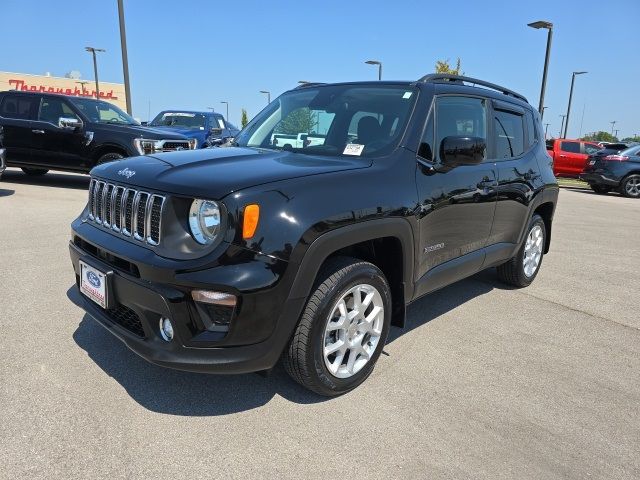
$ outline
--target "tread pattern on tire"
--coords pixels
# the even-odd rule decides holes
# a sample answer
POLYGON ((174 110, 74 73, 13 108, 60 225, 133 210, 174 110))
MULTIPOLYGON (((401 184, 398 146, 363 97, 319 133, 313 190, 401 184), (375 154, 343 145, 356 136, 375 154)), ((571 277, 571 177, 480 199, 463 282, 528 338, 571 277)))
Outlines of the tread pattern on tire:
POLYGON ((326 395, 324 388, 310 376, 308 372, 315 367, 308 365, 305 345, 308 345, 316 315, 328 293, 348 272, 361 265, 373 266, 372 264, 347 257, 336 257, 329 260, 323 267, 319 273, 311 295, 291 340, 283 353, 282 358, 283 365, 288 374, 297 382, 303 386, 319 394, 326 395))

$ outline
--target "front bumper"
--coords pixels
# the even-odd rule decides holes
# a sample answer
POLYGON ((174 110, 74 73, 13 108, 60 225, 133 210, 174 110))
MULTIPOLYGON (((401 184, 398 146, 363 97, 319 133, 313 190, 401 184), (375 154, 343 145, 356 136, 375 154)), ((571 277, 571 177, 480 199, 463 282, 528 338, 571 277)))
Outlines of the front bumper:
MULTIPOLYGON (((174 275, 174 281, 170 283, 138 278, 132 273, 114 266, 109 253, 99 248, 106 255, 97 255, 81 247, 85 243, 73 241, 68 245, 76 279, 76 303, 103 326, 136 353, 150 362, 165 367, 188 371, 215 373, 245 373, 270 369, 275 365, 291 334, 305 302, 304 298, 288 298, 289 287, 286 280, 265 288, 263 292, 237 290, 233 285, 222 285, 219 279, 230 278, 228 268, 238 271, 238 264, 231 267, 220 265, 188 274, 182 273, 174 275), (212 336, 198 328, 197 315, 189 289, 205 287, 201 282, 205 278, 210 289, 236 291, 239 301, 229 331, 223 338, 212 336), (80 260, 108 274, 108 293, 110 308, 106 311, 79 292, 80 273, 79 264, 80 260), (175 336, 171 342, 163 341, 159 331, 159 322, 162 317, 170 318, 174 326, 175 336), (176 277, 181 281, 174 284, 176 277)), ((265 265, 252 259, 241 266, 244 274, 250 276, 253 269, 265 270, 265 265)), ((148 269, 140 268, 141 276, 148 269)), ((74 241, 79 238, 74 231, 74 241)))

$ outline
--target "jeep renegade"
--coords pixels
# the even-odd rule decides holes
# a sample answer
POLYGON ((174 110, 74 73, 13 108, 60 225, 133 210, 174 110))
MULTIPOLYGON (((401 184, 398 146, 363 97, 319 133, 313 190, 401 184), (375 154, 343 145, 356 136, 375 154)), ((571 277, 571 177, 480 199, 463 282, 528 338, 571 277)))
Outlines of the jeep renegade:
POLYGON ((281 358, 288 373, 300 384, 323 396, 339 395, 356 387, 369 376, 384 346, 391 325, 404 326, 406 306, 420 297, 490 267, 497 267, 498 278, 515 287, 527 287, 535 278, 549 247, 558 188, 546 150, 539 115, 521 95, 498 85, 466 77, 436 74, 415 81, 308 84, 282 94, 255 117, 229 147, 149 155, 97 166, 92 171, 87 207, 73 223, 70 250, 77 285, 87 312, 140 356, 158 365, 196 372, 235 373, 270 370, 281 358), (279 136, 313 134, 314 142, 280 147, 279 136))

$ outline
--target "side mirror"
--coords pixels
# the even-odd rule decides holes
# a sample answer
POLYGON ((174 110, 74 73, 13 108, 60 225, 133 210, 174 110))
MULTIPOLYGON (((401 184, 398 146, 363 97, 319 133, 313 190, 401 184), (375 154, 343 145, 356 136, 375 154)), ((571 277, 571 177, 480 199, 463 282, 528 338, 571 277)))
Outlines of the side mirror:
POLYGON ((61 128, 71 129, 75 130, 81 128, 83 124, 82 125, 82 121, 76 118, 70 117, 60 117, 58 122, 58 126, 61 128))
POLYGON ((440 156, 443 166, 451 168, 463 165, 475 165, 481 163, 484 159, 486 147, 486 140, 479 137, 453 136, 448 136, 443 139, 440 146, 440 156))

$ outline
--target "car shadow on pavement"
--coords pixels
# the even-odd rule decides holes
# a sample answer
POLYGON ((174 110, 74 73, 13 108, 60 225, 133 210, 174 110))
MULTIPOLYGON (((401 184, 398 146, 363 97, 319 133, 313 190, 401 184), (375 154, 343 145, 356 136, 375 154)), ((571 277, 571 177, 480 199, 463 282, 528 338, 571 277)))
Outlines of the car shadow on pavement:
MULTIPOLYGON (((86 313, 73 335, 74 340, 103 371, 122 385, 131 397, 143 407, 155 412, 185 416, 214 416, 230 414, 253 409, 264 405, 277 395, 295 403, 304 404, 317 403, 330 400, 306 390, 290 379, 279 363, 268 377, 256 374, 234 375, 215 375, 177 371, 153 365, 135 354, 86 313)), ((454 309, 472 299, 490 292, 494 287, 501 288, 491 273, 483 272, 426 296, 408 306, 406 328, 392 327, 387 344, 407 333, 454 309)), ((78 306, 83 301, 74 286, 67 293, 69 299, 78 306)))
POLYGON ((5 197, 13 195, 15 192, 15 190, 5 189, 0 188, 0 197, 5 197))
POLYGON ((38 176, 28 175, 18 170, 11 170, 7 169, 2 176, 2 182, 6 182, 14 184, 24 184, 40 186, 87 190, 90 182, 90 177, 87 175, 61 173, 57 172, 50 172, 44 175, 38 176))

